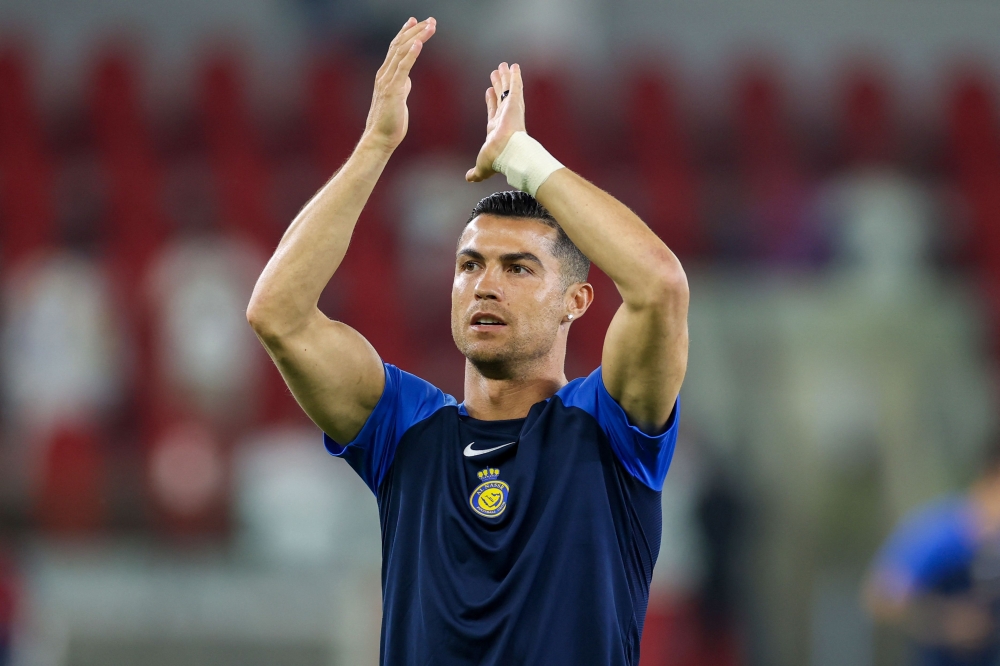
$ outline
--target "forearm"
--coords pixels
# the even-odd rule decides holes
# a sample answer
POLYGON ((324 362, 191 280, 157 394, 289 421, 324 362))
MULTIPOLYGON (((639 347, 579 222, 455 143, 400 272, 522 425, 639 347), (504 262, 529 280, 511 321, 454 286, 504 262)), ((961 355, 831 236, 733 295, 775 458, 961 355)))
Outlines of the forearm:
POLYGON ((537 190, 536 197, 552 214, 579 249, 615 282, 626 304, 631 305, 643 305, 653 300, 660 300, 674 289, 687 290, 686 278, 679 261, 661 240, 626 206, 607 193, 568 169, 559 169, 551 174, 537 190))
POLYGON ((248 317, 259 333, 269 332, 274 335, 295 329, 316 312, 319 296, 344 259, 356 223, 392 152, 391 148, 366 135, 343 166, 302 209, 289 226, 257 282, 248 309, 248 317))

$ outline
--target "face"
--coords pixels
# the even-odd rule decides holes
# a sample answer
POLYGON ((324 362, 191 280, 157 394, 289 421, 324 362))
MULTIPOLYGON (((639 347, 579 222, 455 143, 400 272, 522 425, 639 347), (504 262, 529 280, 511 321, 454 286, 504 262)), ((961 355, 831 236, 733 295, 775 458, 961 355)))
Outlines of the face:
POLYGON ((552 351, 568 311, 566 294, 558 260, 552 255, 551 248, 556 236, 555 230, 533 220, 480 215, 467 226, 459 242, 452 293, 452 334, 458 348, 471 362, 482 370, 503 374, 505 370, 542 358, 552 351))

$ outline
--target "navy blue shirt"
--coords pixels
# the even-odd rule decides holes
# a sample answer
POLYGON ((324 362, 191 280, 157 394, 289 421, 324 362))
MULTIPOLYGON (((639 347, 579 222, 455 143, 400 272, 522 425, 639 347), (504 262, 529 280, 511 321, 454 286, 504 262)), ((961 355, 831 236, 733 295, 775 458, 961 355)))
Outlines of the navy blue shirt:
POLYGON ((456 400, 423 380, 386 363, 385 392, 355 440, 343 446, 326 436, 324 441, 331 454, 345 458, 376 495, 381 519, 383 611, 380 663, 387 666, 636 665, 651 576, 660 545, 662 487, 676 442, 678 405, 661 435, 647 435, 629 423, 624 411, 605 389, 599 368, 589 376, 569 382, 551 398, 535 404, 524 419, 497 421, 473 420, 456 400))

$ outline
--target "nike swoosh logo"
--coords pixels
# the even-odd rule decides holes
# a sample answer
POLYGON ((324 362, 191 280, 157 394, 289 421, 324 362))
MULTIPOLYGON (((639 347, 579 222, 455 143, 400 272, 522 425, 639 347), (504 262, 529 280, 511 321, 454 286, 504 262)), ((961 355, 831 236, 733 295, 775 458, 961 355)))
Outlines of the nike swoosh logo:
POLYGON ((475 442, 471 442, 463 451, 465 457, 474 457, 495 451, 511 445, 516 444, 516 442, 509 442, 509 443, 483 450, 476 450, 472 448, 474 443, 475 442))

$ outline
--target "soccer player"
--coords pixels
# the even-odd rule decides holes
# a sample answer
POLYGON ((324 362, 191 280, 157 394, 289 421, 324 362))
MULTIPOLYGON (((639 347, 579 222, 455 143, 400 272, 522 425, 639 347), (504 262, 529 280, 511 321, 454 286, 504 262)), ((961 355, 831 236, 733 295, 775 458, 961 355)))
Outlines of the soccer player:
POLYGON ((466 361, 463 403, 425 381, 381 361, 375 349, 347 324, 330 320, 317 309, 318 297, 345 255, 355 223, 388 159, 406 135, 409 73, 437 21, 410 19, 395 38, 377 75, 367 127, 351 157, 294 219, 256 285, 247 317, 304 410, 324 430, 327 450, 350 463, 376 496, 381 519, 383 603, 381 663, 391 666, 582 665, 635 665, 661 529, 661 490, 676 440, 678 394, 686 368, 688 288, 679 260, 626 206, 561 165, 525 132, 525 106, 520 67, 500 63, 486 92, 487 137, 467 180, 480 181, 499 171, 520 191, 493 194, 479 202, 458 241, 452 292, 452 334, 466 361), (595 297, 587 276, 591 259, 613 279, 624 301, 607 330, 601 366, 588 376, 568 382, 563 368, 570 325, 584 314, 595 297))
POLYGON ((911 653, 907 662, 919 666, 993 666, 1000 661, 1000 440, 995 440, 988 450, 981 472, 967 492, 942 497, 914 509, 899 524, 876 556, 864 588, 864 599, 871 615, 878 621, 902 630, 910 640, 911 653))

